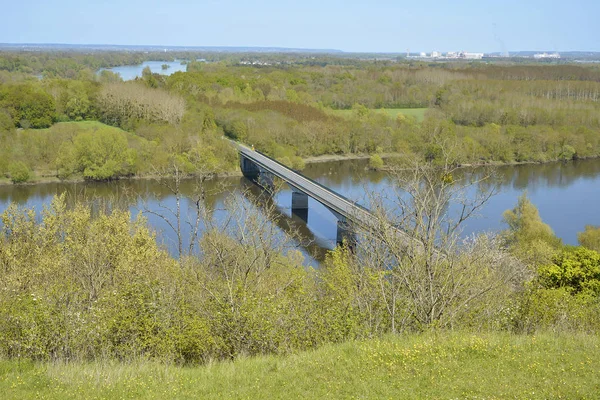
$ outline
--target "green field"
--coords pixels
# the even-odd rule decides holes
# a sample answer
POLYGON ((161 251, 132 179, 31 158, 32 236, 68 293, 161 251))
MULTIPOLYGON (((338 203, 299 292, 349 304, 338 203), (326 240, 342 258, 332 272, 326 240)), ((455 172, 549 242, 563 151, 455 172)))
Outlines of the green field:
POLYGON ((598 398, 600 391, 600 337, 580 334, 542 334, 535 336, 518 336, 507 334, 477 334, 441 332, 437 334, 402 336, 389 336, 383 339, 326 346, 318 350, 285 357, 272 356, 217 363, 196 367, 177 367, 148 362, 129 364, 103 363, 73 364, 0 361, 0 390, 3 399, 111 399, 198 399, 212 398, 217 399, 372 398, 419 399, 425 398, 472 399, 544 399, 553 398, 586 399, 598 398))
POLYGON ((86 131, 90 131, 97 130, 102 128, 114 130, 119 131, 123 131, 122 129, 108 125, 98 121, 71 121, 67 122, 59 122, 53 125, 50 128, 40 129, 33 130, 40 132, 50 132, 63 129, 72 129, 78 132, 86 131))
MULTIPOLYGON (((373 111, 380 113, 384 113, 392 118, 397 118, 398 114, 402 114, 406 116, 411 116, 415 118, 418 122, 422 122, 424 118, 427 108, 407 108, 403 109, 385 108, 380 109, 373 109, 373 111)), ((335 115, 343 116, 346 117, 352 115, 354 112, 354 110, 332 110, 331 112, 335 115)))

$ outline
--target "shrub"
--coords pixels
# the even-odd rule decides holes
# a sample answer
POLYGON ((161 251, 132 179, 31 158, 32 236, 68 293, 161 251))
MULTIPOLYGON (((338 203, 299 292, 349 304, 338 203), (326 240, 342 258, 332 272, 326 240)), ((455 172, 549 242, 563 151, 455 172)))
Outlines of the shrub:
POLYGON ((291 159, 291 165, 293 169, 300 171, 304 169, 305 168, 305 164, 304 160, 301 157, 297 156, 293 156, 291 159))
POLYGON ((103 128, 93 132, 83 132, 74 137, 73 144, 62 144, 56 161, 59 177, 65 178, 74 173, 82 173, 86 179, 95 180, 106 180, 133 174, 135 170, 138 154, 136 150, 129 147, 126 133, 109 128, 103 128))
POLYGON ((384 162, 382 158, 377 154, 375 154, 370 157, 369 162, 369 168, 376 170, 383 168, 384 164, 384 162))
POLYGON ((552 263, 539 268, 539 277, 540 281, 545 288, 564 288, 567 292, 575 294, 577 293, 586 292, 596 296, 600 295, 600 253, 583 247, 577 247, 575 248, 568 248, 553 257, 552 263))
POLYGON ((523 332, 532 333, 538 331, 556 330, 561 331, 580 331, 597 332, 600 327, 600 302, 598 297, 585 294, 572 295, 565 288, 553 289, 532 289, 525 293, 515 308, 512 318, 517 332, 523 332))
POLYGON ((586 225, 585 227, 585 231, 578 233, 578 240, 581 245, 589 249, 594 250, 600 252, 600 226, 586 225))
POLYGON ((28 166, 22 162, 17 162, 10 164, 8 168, 11 180, 15 184, 27 182, 31 177, 31 172, 28 166))

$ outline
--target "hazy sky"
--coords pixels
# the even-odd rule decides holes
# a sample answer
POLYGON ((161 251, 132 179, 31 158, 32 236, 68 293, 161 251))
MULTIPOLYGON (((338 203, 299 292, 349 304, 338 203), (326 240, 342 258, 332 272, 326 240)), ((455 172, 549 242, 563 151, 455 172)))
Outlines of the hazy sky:
POLYGON ((0 43, 45 43, 213 46, 247 46, 337 49, 348 51, 403 52, 408 48, 412 51, 499 51, 536 50, 562 51, 573 50, 600 51, 600 0, 409 0, 362 0, 301 0, 297 1, 275 0, 167 0, 163 1, 145 0, 0 0, 0 43))

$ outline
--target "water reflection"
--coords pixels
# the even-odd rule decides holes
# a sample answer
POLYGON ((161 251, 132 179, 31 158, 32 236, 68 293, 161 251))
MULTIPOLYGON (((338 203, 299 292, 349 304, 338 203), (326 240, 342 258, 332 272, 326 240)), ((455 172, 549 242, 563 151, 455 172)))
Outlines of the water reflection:
MULTIPOLYGON (((502 212, 515 206, 520 195, 526 190, 533 203, 538 207, 542 219, 551 226, 557 235, 567 244, 577 244, 577 232, 583 231, 586 224, 600 225, 600 158, 563 163, 531 164, 498 167, 493 170, 493 179, 481 182, 478 186, 480 190, 488 189, 492 185, 498 186, 499 193, 491 199, 480 212, 478 218, 469 220, 464 229, 464 235, 485 231, 496 231, 507 228, 502 222, 502 212)), ((384 194, 389 191, 390 179, 385 173, 368 171, 368 160, 351 161, 352 166, 347 166, 347 162, 336 162, 310 165, 305 172, 310 177, 350 198, 368 207, 368 192, 384 194)), ((490 172, 489 168, 465 168, 456 172, 458 180, 468 174, 474 180, 490 172)))
POLYGON ((147 61, 137 65, 131 65, 108 68, 103 68, 97 71, 99 73, 104 70, 108 70, 114 73, 120 74, 121 78, 126 81, 135 79, 137 77, 141 77, 144 68, 149 67, 152 73, 157 73, 163 75, 170 75, 176 72, 185 72, 187 68, 187 64, 181 64, 181 60, 176 60, 171 62, 159 61, 147 61), (163 69, 162 65, 168 65, 168 69, 163 69))

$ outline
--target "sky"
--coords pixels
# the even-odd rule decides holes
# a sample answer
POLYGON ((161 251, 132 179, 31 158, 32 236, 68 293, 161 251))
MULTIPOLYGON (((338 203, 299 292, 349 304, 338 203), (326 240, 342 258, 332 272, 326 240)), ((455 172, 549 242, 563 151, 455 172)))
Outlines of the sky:
POLYGON ((0 43, 48 43, 193 46, 234 46, 336 49, 351 52, 407 52, 455 51, 492 52, 533 50, 540 51, 600 51, 600 0, 408 0, 298 0, 163 0, 0 0, 0 43))

